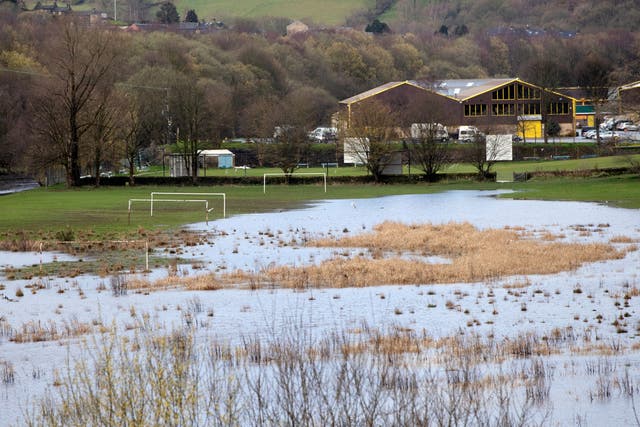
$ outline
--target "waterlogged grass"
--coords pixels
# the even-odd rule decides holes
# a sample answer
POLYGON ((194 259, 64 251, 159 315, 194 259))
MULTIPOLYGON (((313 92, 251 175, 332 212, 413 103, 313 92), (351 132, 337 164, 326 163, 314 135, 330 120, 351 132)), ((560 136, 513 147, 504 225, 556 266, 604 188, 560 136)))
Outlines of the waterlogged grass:
MULTIPOLYGON (((151 192, 224 192, 227 196, 227 216, 244 213, 253 213, 293 208, 313 200, 337 198, 360 198, 399 194, 431 193, 451 189, 486 189, 495 188, 494 184, 461 183, 457 184, 425 185, 331 185, 325 194, 322 184, 304 185, 268 185, 266 195, 261 186, 142 187, 119 187, 85 188, 69 190, 61 188, 53 189, 39 189, 0 197, 0 240, 24 230, 28 235, 41 235, 51 233, 69 233, 74 236, 82 231, 94 239, 114 239, 120 234, 138 234, 139 230, 171 229, 181 225, 205 220, 204 206, 200 204, 186 205, 159 203, 154 206, 154 216, 150 217, 149 202, 135 202, 132 206, 130 225, 128 221, 128 200, 149 198, 151 192)), ((209 206, 214 209, 209 215, 210 221, 222 217, 222 201, 220 197, 201 196, 176 196, 162 196, 172 198, 209 199, 209 206)))
MULTIPOLYGON (((37 240, 49 235, 60 240, 76 240, 80 237, 89 240, 113 240, 125 237, 136 238, 150 231, 175 229, 183 224, 205 221, 204 205, 199 204, 178 205, 165 203, 156 205, 154 216, 149 216, 149 202, 137 202, 133 204, 129 224, 128 199, 146 199, 152 191, 173 192, 224 192, 227 196, 227 216, 245 213, 254 213, 295 208, 315 200, 376 197, 389 195, 433 193, 452 190, 476 190, 511 189, 518 192, 501 197, 553 200, 571 200, 605 202, 611 205, 632 208, 640 208, 640 177, 632 174, 612 177, 590 178, 559 178, 537 179, 522 183, 464 182, 446 182, 434 184, 374 185, 329 184, 326 194, 321 184, 299 185, 267 185, 265 194, 261 185, 243 186, 157 187, 153 186, 85 188, 68 190, 61 187, 33 190, 0 197, 0 241, 15 240, 37 240)), ((209 215, 210 221, 222 217, 222 200, 218 197, 211 197, 209 206, 214 209, 209 215)))
MULTIPOLYGON (((394 284, 452 283, 490 281, 508 276, 536 274, 550 274, 573 270, 584 263, 621 258, 625 256, 626 251, 617 249, 608 244, 585 244, 553 242, 555 236, 546 236, 544 241, 526 236, 519 231, 507 229, 494 229, 480 230, 467 223, 409 225, 391 222, 385 222, 375 227, 374 232, 337 239, 326 239, 310 242, 309 246, 345 248, 364 248, 362 255, 348 258, 339 256, 320 264, 297 267, 277 266, 269 269, 250 279, 259 283, 278 283, 284 286, 296 288, 321 287, 358 287, 394 284), (417 256, 437 256, 449 259, 451 263, 432 263, 407 258, 408 255, 417 256), (538 261, 545 258, 544 264, 538 261)), ((636 246, 629 246, 627 250, 636 250, 636 246)))
MULTIPOLYGON (((122 335, 115 329, 105 331, 90 344, 82 343, 80 356, 57 368, 52 387, 29 404, 24 421, 26 425, 85 425, 98 418, 105 425, 254 425, 281 425, 284 419, 290 425, 336 425, 347 419, 354 425, 522 425, 555 425, 551 387, 558 381, 584 381, 584 393, 593 403, 608 402, 614 393, 632 406, 637 381, 629 376, 628 367, 618 356, 630 350, 626 345, 602 343, 612 348, 605 354, 592 350, 597 360, 571 356, 594 340, 591 333, 582 334, 570 327, 553 329, 548 335, 525 333, 504 338, 460 333, 438 339, 423 332, 394 328, 382 330, 365 325, 358 330, 321 335, 312 343, 307 332, 298 326, 285 327, 266 338, 244 337, 239 345, 230 345, 223 339, 211 336, 206 347, 200 346, 194 328, 185 327, 169 331, 159 330, 155 323, 132 311, 134 334, 122 335), (562 364, 548 356, 569 351, 570 363, 562 364)), ((26 339, 48 338, 54 334, 63 335, 54 324, 45 330, 28 324, 24 335, 26 339)), ((72 325, 72 331, 97 328, 92 325, 72 325)))
POLYGON ((514 183, 509 186, 518 192, 501 196, 506 198, 545 200, 584 201, 605 203, 613 206, 640 209, 640 175, 623 175, 619 176, 586 179, 580 178, 568 178, 538 179, 525 183, 514 183))

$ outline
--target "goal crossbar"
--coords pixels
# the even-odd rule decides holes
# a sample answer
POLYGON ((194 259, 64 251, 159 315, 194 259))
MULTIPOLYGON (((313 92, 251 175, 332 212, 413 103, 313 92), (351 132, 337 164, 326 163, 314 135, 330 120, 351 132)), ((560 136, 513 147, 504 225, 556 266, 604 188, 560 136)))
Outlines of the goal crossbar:
POLYGON ((323 178, 324 188, 324 192, 327 193, 327 174, 318 172, 304 172, 300 173, 289 174, 281 173, 267 173, 263 174, 263 193, 266 193, 266 180, 267 176, 298 176, 305 175, 322 176, 323 178))
MULTIPOLYGON (((162 202, 185 203, 204 203, 205 209, 205 220, 208 226, 208 218, 209 212, 213 209, 209 209, 209 201, 201 199, 155 199, 155 203, 156 202, 162 202)), ((133 202, 150 202, 153 206, 154 199, 129 199, 128 208, 128 224, 130 224, 132 205, 133 202)))
POLYGON ((151 192, 150 207, 150 216, 153 216, 154 201, 163 201, 168 199, 158 199, 154 196, 207 196, 222 197, 223 203, 223 218, 226 218, 226 193, 208 193, 186 192, 151 192))

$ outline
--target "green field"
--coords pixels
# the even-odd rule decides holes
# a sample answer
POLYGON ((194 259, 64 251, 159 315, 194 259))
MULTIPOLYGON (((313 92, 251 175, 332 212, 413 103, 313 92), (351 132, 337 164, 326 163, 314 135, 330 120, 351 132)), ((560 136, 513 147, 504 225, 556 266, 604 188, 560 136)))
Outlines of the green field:
MULTIPOLYGON (((640 208, 640 178, 637 174, 610 177, 535 179, 527 182, 511 183, 456 181, 427 184, 382 185, 370 184, 332 184, 325 193, 322 184, 290 185, 276 184, 268 185, 266 195, 261 185, 238 186, 162 187, 147 186, 86 188, 69 190, 62 188, 43 188, 0 197, 0 247, 13 250, 34 250, 36 242, 42 241, 50 247, 80 255, 80 262, 60 262, 42 267, 36 266, 6 272, 13 278, 27 278, 43 274, 53 274, 72 277, 82 273, 105 274, 130 268, 139 269, 144 263, 140 249, 133 246, 110 243, 123 240, 148 241, 153 247, 169 247, 177 260, 180 255, 179 246, 206 241, 207 237, 178 230, 183 225, 206 220, 202 204, 181 206, 168 203, 155 204, 153 218, 149 214, 149 203, 134 204, 129 219, 128 200, 136 198, 149 198, 151 191, 174 192, 224 192, 227 196, 227 216, 239 214, 291 209, 316 200, 336 198, 351 199, 390 195, 432 193, 453 190, 475 190, 508 189, 515 191, 501 196, 506 198, 525 199, 592 201, 628 208, 640 208), (80 242, 67 246, 64 241, 80 242)), ((222 204, 220 198, 209 198, 213 211, 209 215, 210 222, 222 217, 222 204)), ((169 258, 159 258, 154 253, 150 263, 155 267, 169 265, 169 258)), ((184 196, 193 199, 199 196, 184 196)))
POLYGON ((214 17, 222 21, 230 17, 243 17, 254 18, 270 16, 275 17, 286 17, 294 19, 304 19, 315 23, 329 25, 341 25, 345 23, 345 18, 360 9, 364 9, 374 4, 373 0, 326 0, 322 1, 300 0, 273 0, 265 2, 253 0, 238 1, 226 0, 215 1, 205 0, 177 0, 175 2, 178 12, 183 15, 190 9, 195 9, 200 19, 210 20, 214 17))
MULTIPOLYGON (((505 197, 557 200, 602 201, 617 206, 631 208, 640 208, 640 178, 634 174, 613 177, 593 178, 565 178, 539 179, 521 183, 465 182, 447 182, 434 184, 378 185, 370 184, 362 185, 330 184, 326 194, 321 184, 301 185, 269 185, 265 195, 261 185, 246 186, 186 187, 119 187, 87 188, 68 190, 61 188, 39 189, 0 197, 0 239, 8 238, 24 230, 31 236, 55 233, 67 229, 88 231, 97 238, 114 238, 120 235, 137 234, 140 230, 171 229, 187 223, 204 221, 205 215, 203 205, 189 205, 182 207, 171 204, 156 204, 154 217, 149 216, 149 203, 134 203, 129 224, 128 217, 128 199, 149 197, 151 191, 180 192, 223 192, 227 194, 227 215, 278 210, 301 206, 310 201, 335 198, 360 198, 399 194, 426 193, 465 189, 512 189, 518 192, 505 197)), ((219 198, 211 198, 210 207, 214 208, 210 215, 211 221, 222 216, 222 204, 219 198)))
MULTIPOLYGON (((51 234, 67 229, 89 231, 97 238, 111 238, 138 233, 142 230, 174 229, 182 224, 205 221, 204 205, 199 203, 187 204, 160 203, 156 205, 154 218, 149 216, 149 202, 133 202, 131 212, 127 212, 129 199, 148 199, 151 192, 224 192, 227 196, 227 215, 285 209, 302 205, 313 200, 336 198, 362 198, 396 194, 427 193, 463 189, 512 189, 518 192, 507 197, 553 200, 574 200, 604 202, 621 207, 640 208, 640 178, 636 175, 593 178, 539 178, 524 182, 489 182, 445 181, 435 184, 416 183, 399 185, 341 184, 330 182, 333 176, 366 175, 365 167, 317 168, 298 168, 297 173, 328 172, 328 190, 325 194, 321 178, 314 184, 288 186, 267 181, 266 195, 262 185, 192 186, 177 187, 163 186, 112 187, 67 189, 61 186, 34 190, 0 197, 0 239, 8 238, 24 230, 31 236, 51 234)), ((629 158, 618 156, 576 160, 531 162, 506 162, 497 164, 498 179, 511 177, 513 172, 536 171, 575 170, 629 166, 629 158)), ((257 168, 238 170, 208 168, 206 175, 247 176, 262 177, 264 173, 279 173, 279 168, 257 168)), ((209 207, 214 209, 208 216, 212 221, 222 216, 222 203, 219 197, 211 197, 209 207)), ((475 172, 469 164, 458 164, 448 168, 447 173, 475 172)), ((162 175, 162 168, 155 167, 142 175, 162 175)), ((201 199, 197 196, 164 196, 164 198, 180 198, 201 199)), ((410 173, 419 174, 419 168, 413 167, 410 173)), ((640 155, 635 155, 636 161, 640 160, 640 155)))
MULTIPOLYGON (((281 17, 302 20, 320 25, 335 26, 344 25, 347 17, 358 11, 374 7, 376 3, 372 0, 331 0, 317 1, 307 0, 273 0, 264 2, 255 0, 234 1, 230 0, 213 1, 209 0, 173 0, 182 21, 188 10, 194 9, 200 20, 210 21, 214 19, 225 22, 237 17, 246 18, 281 17)), ((102 2, 95 0, 89 0, 79 4, 72 4, 73 11, 88 11, 93 9, 104 10, 113 15, 113 1, 102 2)), ((118 10, 118 18, 127 19, 128 14, 126 2, 117 2, 118 10)), ((31 10, 36 4, 37 0, 26 0, 25 5, 31 10)), ((151 9, 151 18, 155 17, 155 9, 151 9)), ((44 1, 45 6, 54 2, 44 1)))
MULTIPOLYGON (((582 159, 551 161, 546 160, 540 161, 525 161, 499 162, 494 165, 493 170, 498 173, 498 179, 511 178, 514 172, 554 171, 573 170, 583 170, 628 167, 631 159, 640 163, 640 154, 631 156, 611 156, 582 159)), ((201 176, 224 176, 237 177, 246 176, 261 177, 266 173, 282 173, 279 168, 254 168, 243 170, 210 168, 200 171, 201 176)), ((366 168, 362 166, 348 166, 344 167, 331 167, 327 168, 317 167, 300 167, 294 173, 316 173, 327 172, 329 178, 333 176, 359 176, 368 174, 366 168)), ((450 165, 443 173, 474 173, 475 169, 469 164, 462 163, 450 165)), ((148 171, 139 176, 162 176, 162 167, 154 167, 148 171)), ((420 174, 421 172, 417 165, 413 165, 409 171, 405 166, 405 173, 420 174)), ((168 175, 168 169, 164 172, 168 175)))

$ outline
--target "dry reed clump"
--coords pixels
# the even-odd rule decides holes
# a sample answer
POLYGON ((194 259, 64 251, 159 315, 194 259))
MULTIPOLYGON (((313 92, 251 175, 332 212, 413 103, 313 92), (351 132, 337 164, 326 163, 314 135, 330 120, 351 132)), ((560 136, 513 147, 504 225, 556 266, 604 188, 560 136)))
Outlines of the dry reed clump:
POLYGON ((505 276, 536 274, 551 274, 575 269, 584 263, 622 258, 629 249, 619 250, 608 244, 595 243, 589 244, 549 242, 524 238, 514 230, 496 229, 479 230, 469 223, 450 223, 442 225, 408 225, 392 222, 384 222, 374 228, 374 232, 337 239, 324 239, 310 242, 309 245, 325 247, 362 247, 376 253, 396 252, 398 256, 372 259, 363 255, 348 259, 335 258, 318 265, 298 267, 275 267, 265 270, 260 278, 289 287, 304 288, 311 286, 338 287, 360 287, 384 284, 451 283, 495 280, 505 276), (402 256, 406 253, 447 257, 452 260, 451 264, 435 264, 406 259, 402 256))
POLYGON ((610 239, 609 240, 610 243, 621 243, 628 244, 635 243, 639 240, 626 236, 618 235, 619 236, 615 236, 610 239))
POLYGON ((94 327, 91 323, 77 321, 76 319, 60 324, 52 320, 46 322, 36 321, 30 321, 12 329, 10 337, 10 341, 18 343, 54 341, 64 339, 74 338, 94 332, 94 327))

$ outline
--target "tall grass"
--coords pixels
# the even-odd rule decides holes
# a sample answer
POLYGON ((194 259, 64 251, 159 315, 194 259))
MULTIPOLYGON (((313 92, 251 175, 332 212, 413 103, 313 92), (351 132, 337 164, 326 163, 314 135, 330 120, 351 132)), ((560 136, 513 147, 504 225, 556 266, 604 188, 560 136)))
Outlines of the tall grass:
MULTIPOLYGON (((121 335, 114 330, 86 343, 77 358, 68 360, 66 369, 59 369, 53 388, 24 414, 24 424, 29 426, 96 425, 106 426, 125 425, 227 426, 232 425, 338 425, 351 426, 374 425, 552 425, 550 391, 558 365, 544 358, 584 343, 587 337, 571 331, 552 330, 546 336, 527 332, 507 338, 473 334, 458 334, 436 339, 424 333, 397 327, 381 330, 364 324, 356 330, 331 332, 316 336, 299 326, 291 325, 266 336, 241 337, 233 343, 215 338, 200 339, 194 322, 164 334, 142 316, 136 319, 146 324, 131 335, 121 335)), ((586 396, 596 400, 609 399, 616 395, 630 400, 638 391, 638 381, 630 374, 625 364, 619 364, 609 356, 584 360, 582 373, 593 380, 586 396)), ((566 368, 575 376, 579 364, 574 361, 566 368)))
POLYGON ((316 340, 300 329, 292 328, 265 339, 243 339, 237 347, 218 341, 198 342, 192 327, 165 334, 157 334, 141 330, 132 336, 121 336, 114 331, 91 344, 59 374, 50 393, 25 413, 25 425, 59 426, 64 425, 214 425, 341 425, 350 426, 373 425, 536 425, 546 421, 548 406, 535 406, 535 399, 545 399, 545 393, 531 390, 545 387, 544 368, 538 362, 520 363, 493 370, 484 369, 474 354, 477 341, 451 340, 447 346, 431 346, 436 340, 427 339, 428 347, 421 346, 424 338, 399 330, 388 336, 371 330, 355 336, 342 333, 328 334, 316 340), (404 344, 410 344, 411 349, 404 350, 404 344))
POLYGON ((374 228, 373 232, 355 236, 312 241, 308 245, 327 247, 359 247, 368 249, 371 256, 363 255, 348 259, 338 257, 316 265, 298 267, 276 266, 261 272, 263 280, 285 286, 302 288, 312 286, 330 287, 367 286, 386 284, 417 284, 489 281, 508 276, 534 274, 549 274, 573 270, 584 263, 624 257, 627 250, 636 250, 635 246, 619 249, 609 244, 598 243, 584 244, 578 243, 552 242, 525 237, 516 231, 507 229, 478 229, 467 223, 409 225, 393 222, 384 222, 374 228), (450 259, 451 263, 436 264, 407 258, 408 254, 425 256, 436 255, 450 259))

